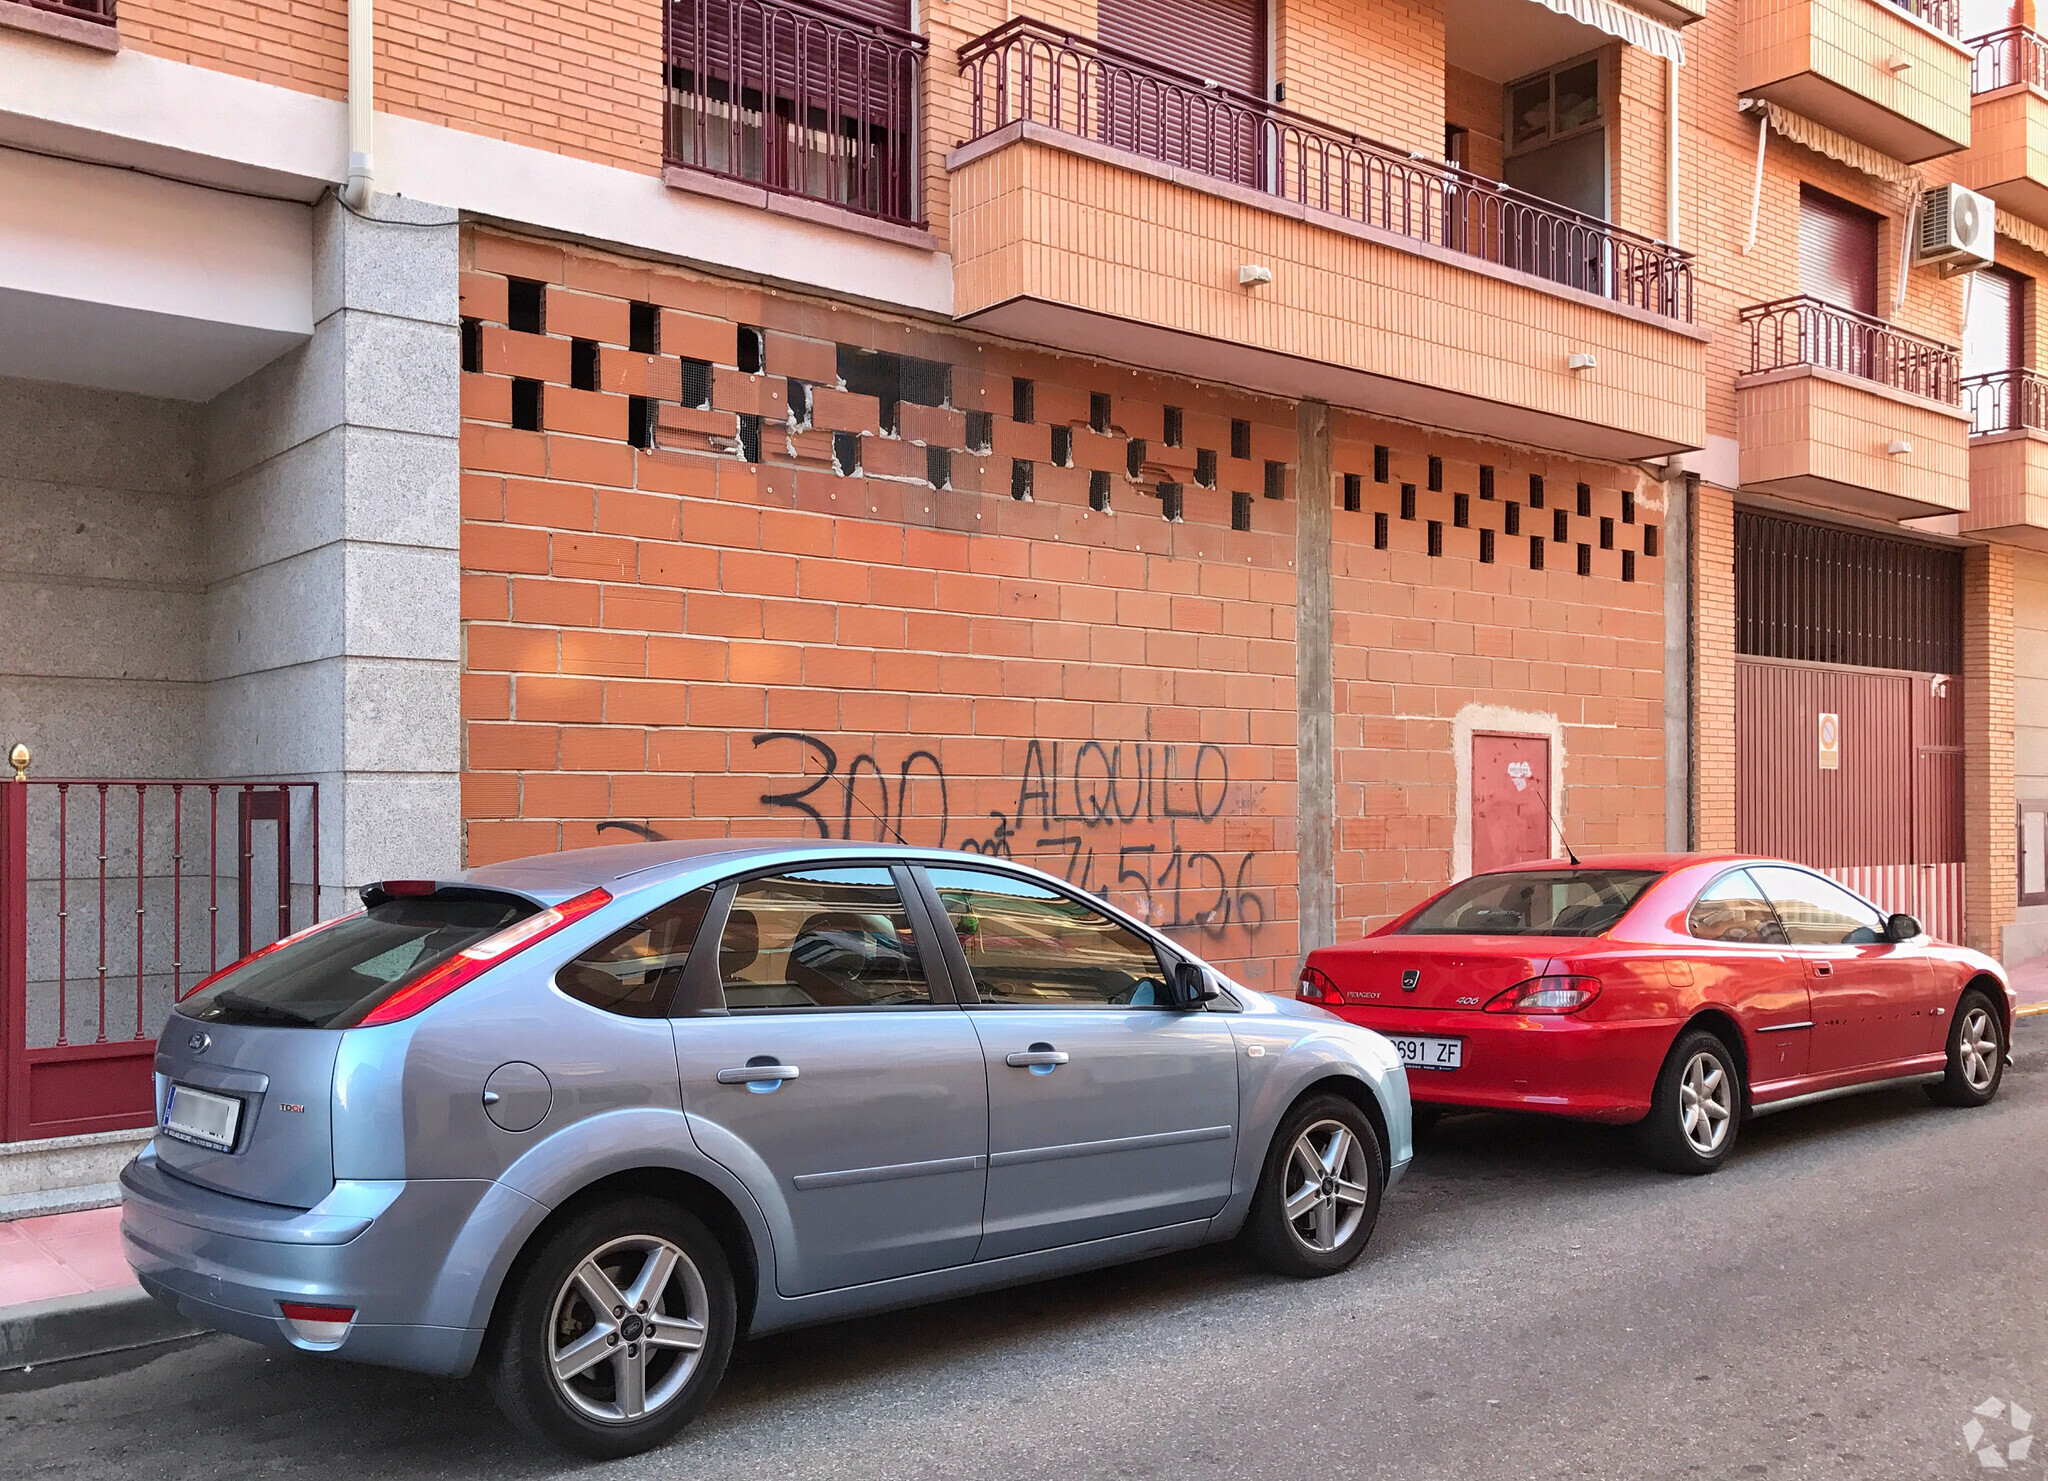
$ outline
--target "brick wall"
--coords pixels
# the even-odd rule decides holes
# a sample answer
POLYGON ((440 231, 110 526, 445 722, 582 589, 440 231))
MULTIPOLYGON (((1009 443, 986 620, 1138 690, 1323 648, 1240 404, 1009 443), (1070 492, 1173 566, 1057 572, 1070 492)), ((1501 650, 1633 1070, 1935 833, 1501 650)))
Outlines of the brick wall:
POLYGON ((118 24, 123 44, 150 54, 334 99, 347 96, 346 0, 125 0, 118 6, 118 24))
MULTIPOLYGON (((552 245, 477 232, 469 239, 463 313, 478 320, 481 369, 463 376, 464 821, 469 862, 656 833, 902 836, 1031 859, 1149 915, 1259 988, 1287 989, 1296 958, 1294 610, 1296 407, 904 323, 870 313, 552 245), (888 354, 944 367, 947 406, 902 403, 894 422, 859 382, 888 354), (547 284, 546 335, 504 328, 508 277, 547 284), (659 354, 626 353, 633 300, 661 307, 659 354), (511 427, 514 378, 541 382, 541 431, 511 427), (626 441, 633 395, 656 401, 654 447, 626 441), (575 390, 576 337, 594 344, 600 390, 575 390), (764 372, 743 374, 742 325, 763 329, 764 372), (1012 497, 1017 463, 1029 465, 1030 499, 1012 497), (1016 418, 1018 378, 1031 382, 1029 420, 1016 418), (703 372, 708 367, 709 407, 686 406, 703 372), (1071 443, 1071 467, 1054 466, 1054 438, 1071 443)), ((1381 918, 1447 878, 1451 718, 1469 702, 1528 704, 1564 720, 1572 826, 1589 846, 1654 844, 1662 808, 1654 696, 1661 682, 1656 561, 1639 556, 1633 586, 1619 580, 1620 551, 1641 549, 1641 523, 1598 546, 1633 473, 1570 467, 1398 427, 1340 419, 1333 486, 1310 494, 1338 501, 1340 869, 1346 930, 1381 918), (1593 576, 1528 570, 1527 539, 1497 536, 1495 563, 1480 562, 1477 542, 1535 470, 1564 483, 1566 517, 1593 548, 1593 576), (1399 519, 1400 483, 1417 483, 1417 520, 1399 519), (1479 500, 1480 466, 1494 467, 1498 500, 1479 500), (1577 516, 1578 479, 1592 481, 1593 514, 1577 516), (1389 550, 1374 549, 1376 511, 1389 514, 1389 550), (1344 510, 1346 472, 1359 476, 1359 511, 1344 510), (1388 446, 1389 482, 1375 481, 1375 445, 1388 446), (1442 524, 1443 554, 1427 554, 1429 522, 1442 524)))
POLYGON ((1965 944, 1998 956, 2003 950, 2004 927, 2015 918, 2015 868, 2014 551, 2004 546, 1973 546, 1965 551, 1963 606, 1964 674, 1965 944))
POLYGON ((1694 727, 1695 847, 1707 851, 1723 851, 1735 848, 1735 632, 1734 499, 1730 493, 1702 484, 1694 508, 1694 727))
POLYGON ((1444 21, 1441 0, 1384 0, 1369 6, 1345 4, 1338 0, 1277 0, 1272 78, 1287 85, 1286 107, 1437 159, 1442 156, 1445 112, 1444 21))
POLYGON ((1461 69, 1445 67, 1445 122, 1467 130, 1467 168, 1485 178, 1499 180, 1503 172, 1504 146, 1502 136, 1504 105, 1502 85, 1461 69))

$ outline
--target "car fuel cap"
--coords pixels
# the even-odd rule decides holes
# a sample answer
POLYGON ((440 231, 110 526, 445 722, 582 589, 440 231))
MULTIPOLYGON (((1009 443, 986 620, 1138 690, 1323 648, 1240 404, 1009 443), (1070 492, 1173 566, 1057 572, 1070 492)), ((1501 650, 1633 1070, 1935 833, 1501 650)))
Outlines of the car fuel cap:
POLYGON ((487 1079, 482 1098, 486 1113, 497 1126, 509 1132, 525 1132, 538 1125, 546 1116, 552 1103, 552 1086, 544 1072, 532 1063, 513 1061, 500 1066, 487 1079))

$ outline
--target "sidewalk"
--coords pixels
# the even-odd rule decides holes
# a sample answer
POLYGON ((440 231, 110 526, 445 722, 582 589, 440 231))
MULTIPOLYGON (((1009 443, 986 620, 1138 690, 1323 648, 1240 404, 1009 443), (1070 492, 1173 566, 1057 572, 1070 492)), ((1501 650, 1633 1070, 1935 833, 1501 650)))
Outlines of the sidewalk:
POLYGON ((2018 996, 2021 1013, 2048 1012, 2048 956, 2041 956, 2008 968, 2008 976, 2018 996))
POLYGON ((120 1250, 120 1208, 111 1207, 0 1222, 0 1372, 169 1340, 198 1330, 142 1291, 120 1250))

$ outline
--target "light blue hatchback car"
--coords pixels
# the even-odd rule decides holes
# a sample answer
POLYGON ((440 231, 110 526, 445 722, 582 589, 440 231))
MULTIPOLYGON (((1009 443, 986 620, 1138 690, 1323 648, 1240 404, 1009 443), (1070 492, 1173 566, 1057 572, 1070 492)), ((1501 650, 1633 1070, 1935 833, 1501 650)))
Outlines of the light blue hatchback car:
POLYGON ((618 1456, 661 1442, 703 1407, 739 1338, 1239 1237, 1270 1268, 1301 1277, 1343 1270, 1367 1243, 1385 1190, 1410 1161, 1410 1108, 1403 1067, 1387 1041, 1310 1006, 1246 991, 1148 928, 1043 873, 981 856, 877 845, 721 841, 587 849, 362 890, 364 906, 236 963, 182 1005, 159 1039, 159 1134, 124 1172, 124 1247, 145 1288, 200 1324, 271 1344, 445 1375, 482 1369, 509 1416, 530 1432, 589 1455, 618 1456))

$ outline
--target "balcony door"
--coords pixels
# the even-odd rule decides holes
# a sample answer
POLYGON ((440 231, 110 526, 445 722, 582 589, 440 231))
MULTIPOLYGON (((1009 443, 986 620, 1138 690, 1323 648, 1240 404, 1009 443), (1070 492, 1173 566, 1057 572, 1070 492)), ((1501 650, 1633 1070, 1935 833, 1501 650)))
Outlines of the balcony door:
MULTIPOLYGON (((1879 216, 1833 196, 1802 185, 1800 199, 1800 294, 1869 319, 1876 316, 1879 216)), ((1850 317, 1817 312, 1800 315, 1804 362, 1863 378, 1880 378, 1882 369, 1875 363, 1879 343, 1874 326, 1850 317)))
POLYGON ((1124 55, 1106 57, 1098 87, 1102 137, 1106 142, 1174 165, 1257 186, 1264 176, 1264 142, 1258 121, 1267 86, 1266 59, 1267 24, 1264 0, 1099 0, 1097 37, 1103 47, 1124 55))
POLYGON ((2024 280, 2012 272, 1994 267, 1973 273, 1968 288, 1968 307, 1963 338, 1961 366, 1971 410, 1973 434, 2013 430, 2025 424, 2019 415, 2024 409, 2015 400, 2022 386, 2014 374, 2022 365, 2021 311, 2024 280))

